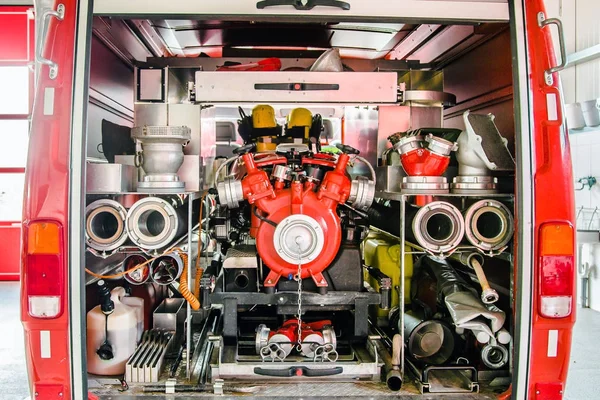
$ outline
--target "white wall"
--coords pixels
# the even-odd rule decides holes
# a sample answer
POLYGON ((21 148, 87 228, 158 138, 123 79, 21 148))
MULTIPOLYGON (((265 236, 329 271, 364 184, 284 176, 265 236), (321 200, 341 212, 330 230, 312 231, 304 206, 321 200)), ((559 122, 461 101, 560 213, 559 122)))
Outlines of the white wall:
MULTIPOLYGON (((572 157, 574 179, 590 176, 596 177, 599 183, 590 188, 575 191, 575 195, 578 230, 600 230, 600 130, 595 132, 583 133, 573 133, 569 135, 572 157)), ((600 0, 546 0, 546 10, 549 17, 559 17, 563 23, 567 53, 571 54, 600 43, 600 0)), ((600 97, 600 59, 576 66, 568 67, 561 74, 561 78, 565 103, 580 102, 600 97)), ((579 244, 578 263, 587 263, 591 266, 589 300, 589 306, 600 312, 600 244, 579 244)), ((581 283, 581 275, 577 274, 577 302, 580 303, 581 283)), ((558 43, 555 28, 552 29, 558 55, 558 43)))
POLYGON ((600 229, 600 130, 596 132, 571 134, 569 136, 571 148, 574 177, 575 181, 583 177, 591 176, 596 177, 598 183, 591 188, 587 187, 575 191, 575 198, 578 217, 577 223, 579 229, 600 229), (598 207, 598 211, 592 221, 592 214, 595 212, 588 210, 598 207), (583 211, 579 212, 580 207, 584 207, 583 211))
MULTIPOLYGON (((563 23, 566 45, 568 54, 583 50, 594 45, 600 44, 600 1, 596 0, 546 0, 546 6, 547 16, 560 18, 563 23)), ((563 86, 565 103, 579 102, 594 99, 600 97, 600 59, 576 66, 568 67, 560 74, 563 86)), ((556 34, 556 29, 551 27, 555 39, 556 49, 558 54, 558 42, 556 34)))

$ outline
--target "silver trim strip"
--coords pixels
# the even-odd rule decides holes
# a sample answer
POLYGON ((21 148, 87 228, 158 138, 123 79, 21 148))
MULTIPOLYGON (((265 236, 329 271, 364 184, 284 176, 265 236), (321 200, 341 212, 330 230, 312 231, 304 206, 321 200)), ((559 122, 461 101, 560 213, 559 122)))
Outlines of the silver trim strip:
POLYGON ((40 357, 43 359, 47 359, 51 358, 51 335, 50 331, 46 330, 42 330, 41 332, 40 330, 40 357))
POLYGON ((149 16, 158 15, 164 19, 180 16, 192 15, 196 18, 232 17, 249 19, 266 18, 283 18, 326 19, 332 22, 336 20, 388 21, 394 19, 400 19, 408 21, 424 21, 431 24, 439 20, 443 23, 462 22, 507 22, 509 15, 507 2, 432 0, 427 1, 417 0, 391 1, 387 0, 354 0, 350 10, 346 11, 331 7, 318 7, 310 11, 299 11, 290 6, 256 9, 256 1, 246 0, 205 0, 201 1, 191 0, 156 1, 138 0, 97 0, 94 5, 94 13, 99 15, 127 17, 134 16, 149 16))
POLYGON ((514 99, 516 142, 516 208, 519 224, 518 228, 517 271, 518 287, 514 287, 514 281, 511 289, 516 292, 516 301, 515 310, 519 310, 515 317, 514 350, 512 398, 521 399, 527 398, 531 340, 532 297, 533 287, 532 277, 533 259, 534 217, 533 166, 534 145, 531 140, 532 124, 533 119, 531 106, 532 102, 527 59, 527 42, 523 0, 514 0, 510 2, 511 26, 511 43, 513 58, 517 60, 513 65, 514 99))
POLYGON ((80 0, 76 19, 77 23, 75 54, 74 58, 73 99, 72 110, 70 178, 69 220, 69 294, 71 364, 71 396, 74 400, 87 398, 86 350, 85 313, 84 277, 82 265, 85 265, 83 247, 84 240, 85 180, 85 162, 88 94, 89 80, 89 58, 91 43, 91 36, 92 8, 89 0, 80 0))

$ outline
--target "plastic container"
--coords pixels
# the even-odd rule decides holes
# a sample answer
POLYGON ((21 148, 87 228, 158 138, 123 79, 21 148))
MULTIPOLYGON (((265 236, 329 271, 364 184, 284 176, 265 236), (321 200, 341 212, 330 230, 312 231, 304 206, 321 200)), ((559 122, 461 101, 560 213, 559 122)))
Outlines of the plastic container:
POLYGON ((581 104, 583 116, 585 123, 588 127, 594 127, 600 125, 600 105, 597 98, 596 100, 591 100, 583 102, 581 104))
POLYGON ((98 305, 88 312, 87 317, 87 365, 88 373, 99 375, 124 375, 126 362, 135 350, 137 344, 138 328, 138 318, 136 314, 136 307, 130 307, 121 301, 126 295, 125 288, 117 287, 111 291, 111 299, 114 303, 114 310, 107 318, 98 305), (97 351, 103 344, 105 340, 105 327, 108 320, 108 341, 112 351, 112 357, 108 359, 101 359, 97 351))
POLYGON ((137 330, 136 343, 139 343, 140 340, 144 331, 145 322, 144 319, 144 299, 139 297, 126 296, 121 299, 122 303, 135 309, 137 324, 137 330))
POLYGON ((569 129, 583 129, 586 125, 584 118, 582 109, 581 104, 577 103, 573 103, 567 104, 565 106, 567 125, 569 129))

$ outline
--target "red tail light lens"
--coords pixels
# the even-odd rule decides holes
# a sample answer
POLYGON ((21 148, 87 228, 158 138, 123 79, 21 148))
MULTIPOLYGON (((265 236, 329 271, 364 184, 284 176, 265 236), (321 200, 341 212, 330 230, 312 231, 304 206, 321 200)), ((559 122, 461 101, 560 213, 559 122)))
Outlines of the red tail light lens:
POLYGON ((551 223, 542 225, 539 236, 540 242, 539 267, 540 274, 539 285, 539 311, 541 316, 548 318, 563 318, 569 316, 572 311, 574 284, 574 236, 573 227, 566 223, 551 223))
POLYGON ((56 318, 62 314, 62 305, 64 293, 64 270, 62 248, 62 228, 59 224, 52 222, 35 222, 27 225, 27 253, 24 267, 25 271, 24 278, 26 283, 25 288, 28 301, 28 312, 32 317, 41 318, 56 318))

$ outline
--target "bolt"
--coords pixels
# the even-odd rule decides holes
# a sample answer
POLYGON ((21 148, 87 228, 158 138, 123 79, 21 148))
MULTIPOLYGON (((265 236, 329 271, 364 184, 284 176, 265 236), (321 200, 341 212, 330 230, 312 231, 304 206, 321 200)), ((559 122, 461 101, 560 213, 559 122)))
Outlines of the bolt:
POLYGON ((540 393, 540 392, 538 389, 536 392, 536 395, 539 395, 540 393))
POLYGON ((324 280, 323 278, 321 281, 321 284, 325 284, 326 282, 325 278, 324 280))
POLYGON ((268 284, 271 284, 272 282, 271 278, 270 280, 269 278, 267 281, 268 284))

